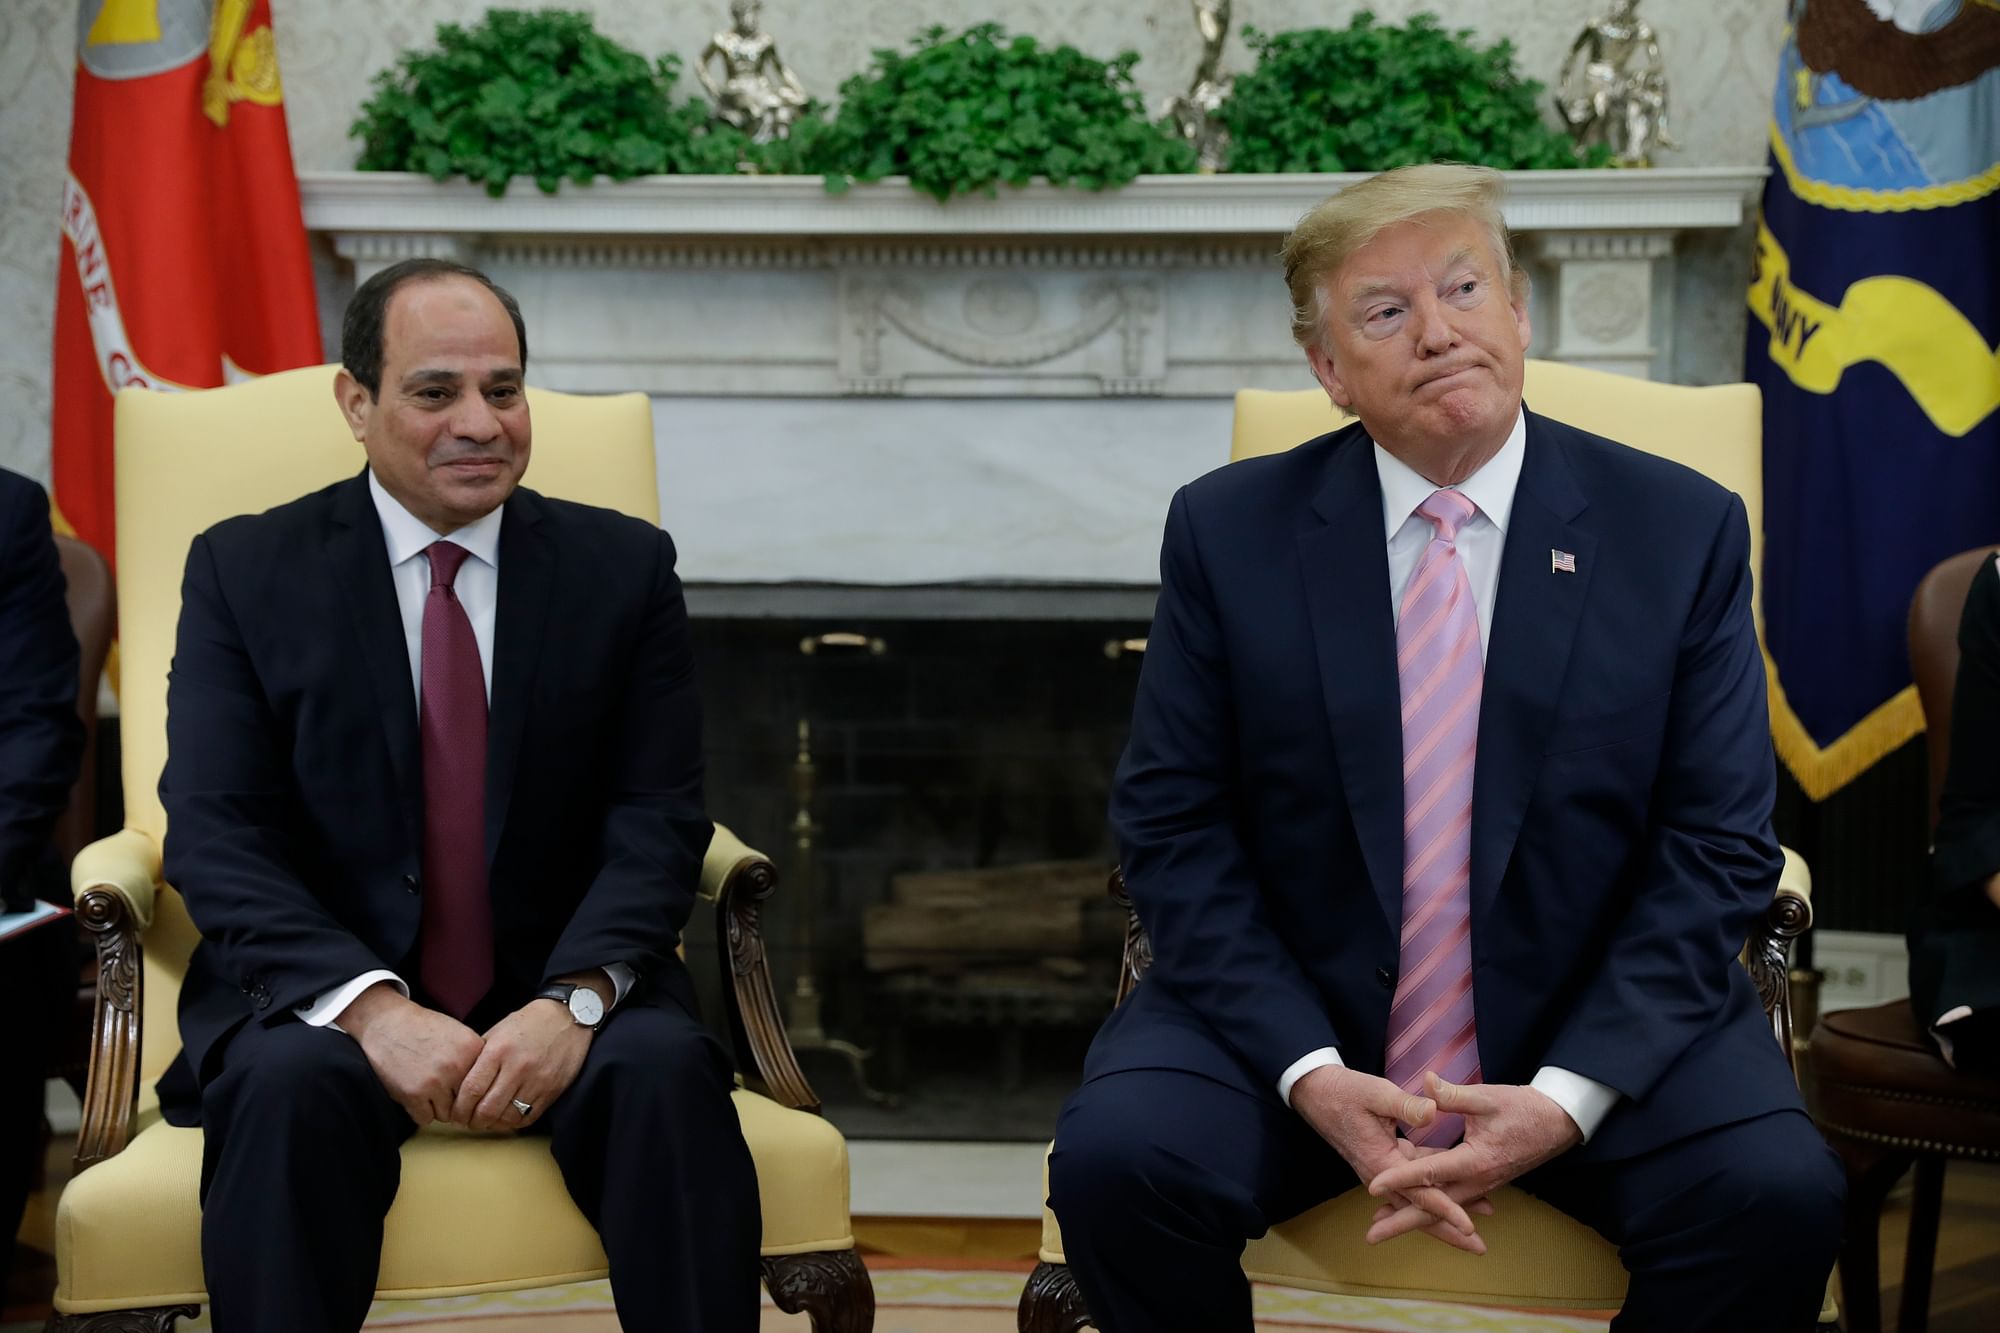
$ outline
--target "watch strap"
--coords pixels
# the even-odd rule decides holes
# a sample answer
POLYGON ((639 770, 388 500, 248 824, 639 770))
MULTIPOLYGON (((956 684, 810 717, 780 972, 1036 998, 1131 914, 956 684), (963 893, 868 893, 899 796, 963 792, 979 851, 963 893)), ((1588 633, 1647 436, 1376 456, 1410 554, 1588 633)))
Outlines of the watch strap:
POLYGON ((534 999, 551 999, 562 1005, 576 1024, 594 1031, 601 1029, 605 1017, 609 1016, 609 1006, 605 1006, 603 1014, 597 1023, 584 1023, 577 1015, 572 1003, 573 996, 581 987, 576 983, 559 982, 550 984, 535 993, 534 999))

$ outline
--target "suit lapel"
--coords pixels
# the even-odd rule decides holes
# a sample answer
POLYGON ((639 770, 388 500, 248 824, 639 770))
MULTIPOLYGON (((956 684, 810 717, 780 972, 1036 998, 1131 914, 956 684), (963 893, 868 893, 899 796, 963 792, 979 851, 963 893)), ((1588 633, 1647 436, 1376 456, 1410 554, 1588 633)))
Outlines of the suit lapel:
POLYGON ((1479 725, 1473 816, 1471 903, 1476 934, 1511 857, 1557 709, 1574 638, 1596 566, 1596 537, 1571 525, 1588 503, 1570 471, 1556 425, 1531 413, 1527 417, 1526 452, 1505 539, 1486 660, 1479 725), (1574 556, 1574 573, 1554 570, 1554 551, 1574 556))
POLYGON ((1298 539, 1301 568, 1336 761, 1367 871, 1386 919, 1394 928, 1401 920, 1403 795, 1399 687, 1380 486, 1370 443, 1357 424, 1336 438, 1326 469, 1326 477, 1298 539))
POLYGON ((409 652, 380 520, 370 496, 365 473, 339 487, 334 494, 324 550, 348 614, 365 672, 371 685, 399 795, 399 805, 412 848, 421 847, 422 776, 417 711, 409 652))
POLYGON ((518 488, 506 503, 502 520, 489 718, 486 794, 486 849, 489 866, 495 858, 517 774, 520 749, 536 677, 555 574, 556 555, 538 495, 518 488))

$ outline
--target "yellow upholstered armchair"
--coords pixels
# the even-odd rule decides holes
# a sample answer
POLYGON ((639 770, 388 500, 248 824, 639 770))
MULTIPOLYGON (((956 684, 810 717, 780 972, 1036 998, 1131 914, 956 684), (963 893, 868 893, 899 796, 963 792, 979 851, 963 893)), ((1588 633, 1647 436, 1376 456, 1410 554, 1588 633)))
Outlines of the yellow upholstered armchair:
MULTIPOLYGON (((1516 1188, 1506 1187, 1495 1196, 1496 1212, 1478 1223, 1489 1248, 1485 1257, 1471 1256, 1417 1235, 1370 1247, 1362 1240, 1378 1202, 1358 1188, 1277 1226, 1245 1249, 1243 1267, 1255 1281, 1332 1293, 1537 1308, 1619 1308, 1627 1279, 1613 1246, 1589 1228, 1516 1188)), ((1553 362, 1528 362, 1524 399, 1537 412, 1677 461, 1704 473, 1740 495, 1751 519, 1751 562, 1757 569, 1762 547, 1761 417, 1758 390, 1749 384, 1696 388, 1656 384, 1553 362)), ((1787 848, 1777 896, 1741 956, 1757 984, 1777 1040, 1790 1056, 1793 1024, 1787 978, 1789 944, 1811 925, 1810 876, 1803 860, 1787 848)), ((1278 392, 1246 390, 1236 396, 1231 461, 1288 449, 1346 423, 1321 391, 1278 392)), ((1040 1262, 1023 1292, 1018 1318, 1022 1333, 1072 1333, 1091 1321, 1066 1262, 1059 1223, 1045 1207, 1040 1262)), ((1150 963, 1150 947, 1135 914, 1130 919, 1118 997, 1121 1003, 1150 963)), ((1116 874, 1111 893, 1131 907, 1116 874)))
MULTIPOLYGON (((184 560, 194 535, 225 517, 262 510, 356 473, 364 460, 333 403, 331 365, 292 371, 224 389, 179 395, 128 390, 117 399, 118 592, 121 618, 124 829, 79 854, 72 875, 79 916, 95 934, 101 969, 76 1176, 59 1202, 54 1333, 166 1332, 205 1301, 198 1196, 202 1133, 161 1121, 153 1085, 179 1047, 175 1000, 197 935, 175 890, 160 881, 165 816, 155 789, 165 756, 166 693, 184 560)), ((874 1294, 851 1237, 847 1148, 800 1072, 780 1021, 759 930, 759 912, 777 882, 770 862, 719 826, 702 872, 701 896, 715 905, 730 1027, 742 1081, 733 1099, 760 1178, 765 1283, 782 1310, 808 1312, 817 1333, 862 1333, 873 1326, 874 1294)), ((386 1298, 432 1297, 555 1285, 605 1276, 607 1263, 595 1232, 570 1201, 545 1140, 428 1129, 404 1146, 401 1189, 387 1219, 377 1294, 386 1298), (531 1228, 507 1219, 543 1218, 531 1228)), ((658 521, 651 406, 645 396, 584 397, 530 390, 537 442, 529 479, 539 491, 658 521)))

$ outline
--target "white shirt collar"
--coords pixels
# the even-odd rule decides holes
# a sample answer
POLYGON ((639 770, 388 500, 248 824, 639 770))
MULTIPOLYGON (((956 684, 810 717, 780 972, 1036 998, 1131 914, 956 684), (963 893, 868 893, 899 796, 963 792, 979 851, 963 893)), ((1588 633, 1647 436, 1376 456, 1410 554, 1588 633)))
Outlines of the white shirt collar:
MULTIPOLYGON (((411 513, 384 488, 371 468, 368 472, 368 486, 381 523, 392 568, 424 552, 433 542, 445 539, 411 513)), ((466 549, 472 556, 497 569, 497 557, 504 505, 449 534, 448 540, 466 549)))
MULTIPOLYGON (((1498 530, 1505 532, 1525 455, 1525 414, 1517 409, 1516 421, 1500 450, 1476 472, 1457 487, 1498 530)), ((1384 503, 1385 541, 1392 539, 1414 512, 1438 487, 1371 439, 1384 503)))

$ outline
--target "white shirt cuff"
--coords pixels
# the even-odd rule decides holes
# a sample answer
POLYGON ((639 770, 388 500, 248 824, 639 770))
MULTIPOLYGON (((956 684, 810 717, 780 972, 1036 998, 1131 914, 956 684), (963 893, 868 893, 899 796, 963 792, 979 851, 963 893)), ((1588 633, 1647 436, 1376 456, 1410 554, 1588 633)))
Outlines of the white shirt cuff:
POLYGON ((1537 1071, 1529 1086, 1554 1101, 1576 1124, 1586 1144, 1622 1096, 1615 1089, 1568 1070, 1552 1066, 1545 1066, 1537 1071))
POLYGON ((1316 1069, 1328 1066, 1344 1067, 1344 1063, 1335 1048, 1325 1047, 1309 1052, 1288 1066, 1279 1079, 1277 1089, 1281 1100, 1289 1107, 1291 1091, 1300 1078, 1316 1069))
POLYGON ((1944 1031, 1950 1025, 1972 1016, 1974 1011, 1970 1006, 1962 1005, 1953 1008, 1938 1017, 1931 1026, 1931 1034, 1938 1045, 1943 1059, 1955 1068, 1954 1047, 1954 1035, 1944 1031))
POLYGON ((307 1004, 294 1007, 294 1012, 306 1024, 317 1027, 330 1027, 345 1033, 336 1020, 354 1000, 375 983, 386 981, 392 983, 407 1000, 410 993, 408 985, 392 971, 379 969, 363 974, 331 990, 324 992, 307 1004))
MULTIPOLYGON (((294 1013, 306 1024, 317 1027, 330 1027, 343 1032, 336 1020, 361 993, 378 982, 387 981, 394 985, 406 999, 411 994, 408 985, 392 971, 379 969, 361 975, 331 990, 322 993, 311 1002, 296 1007, 294 1013)), ((622 1002, 636 982, 636 974, 629 965, 609 962, 602 967, 611 980, 614 990, 613 1007, 622 1002)))

